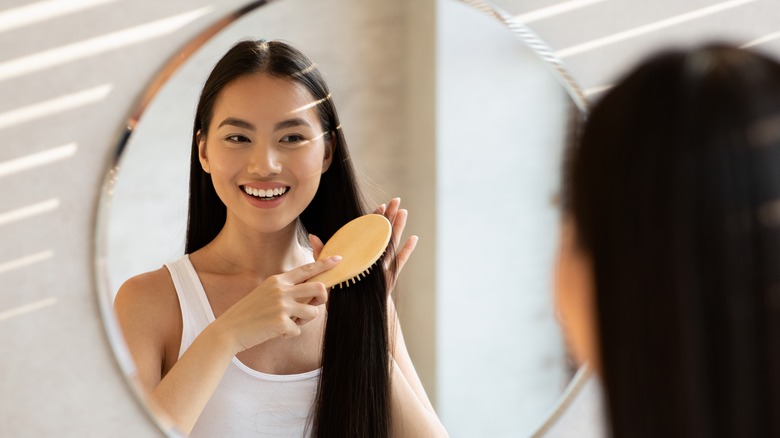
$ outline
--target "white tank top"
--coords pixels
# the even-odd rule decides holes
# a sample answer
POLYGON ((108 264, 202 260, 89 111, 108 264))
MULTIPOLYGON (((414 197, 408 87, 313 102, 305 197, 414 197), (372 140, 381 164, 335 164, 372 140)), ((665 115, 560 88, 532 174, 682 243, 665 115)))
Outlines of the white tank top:
MULTIPOLYGON (((283 375, 267 374, 251 369, 234 356, 214 394, 208 402, 190 434, 190 438, 236 437, 301 437, 311 435, 308 426, 309 415, 316 391, 320 369, 301 374, 283 375)), ((170 272, 180 304, 183 325, 179 358, 205 327, 216 319, 199 278, 187 255, 165 265, 170 272)))

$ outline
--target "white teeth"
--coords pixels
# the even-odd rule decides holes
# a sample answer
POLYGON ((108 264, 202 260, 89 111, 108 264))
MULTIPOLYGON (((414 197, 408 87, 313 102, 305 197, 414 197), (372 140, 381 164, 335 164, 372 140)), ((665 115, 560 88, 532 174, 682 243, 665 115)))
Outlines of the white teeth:
POLYGON ((266 189, 268 190, 253 188, 245 186, 244 191, 248 194, 256 197, 265 198, 269 198, 282 195, 282 194, 286 193, 287 189, 286 187, 280 188, 266 189))

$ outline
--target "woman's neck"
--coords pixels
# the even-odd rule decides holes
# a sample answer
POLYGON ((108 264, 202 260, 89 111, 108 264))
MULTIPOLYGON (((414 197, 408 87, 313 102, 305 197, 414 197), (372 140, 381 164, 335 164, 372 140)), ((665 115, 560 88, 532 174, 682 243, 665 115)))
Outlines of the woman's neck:
POLYGON ((312 261, 311 252, 299 243, 297 235, 298 231, 296 221, 283 229, 272 233, 263 233, 236 226, 229 219, 216 238, 202 249, 203 255, 209 259, 210 270, 228 274, 244 274, 253 275, 261 279, 287 271, 312 261))

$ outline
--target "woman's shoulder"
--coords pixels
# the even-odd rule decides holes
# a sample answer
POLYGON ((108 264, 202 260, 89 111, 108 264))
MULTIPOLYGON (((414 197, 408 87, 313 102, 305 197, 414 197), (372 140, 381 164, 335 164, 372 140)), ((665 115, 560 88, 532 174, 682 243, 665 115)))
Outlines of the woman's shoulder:
POLYGON ((182 326, 182 318, 174 285, 167 268, 162 267, 156 270, 138 275, 129 279, 120 287, 114 302, 114 310, 125 340, 139 371, 139 376, 148 388, 153 388, 160 380, 160 369, 169 369, 178 357, 182 326))
POLYGON ((114 303, 114 307, 122 325, 127 325, 130 321, 150 327, 154 326, 158 329, 163 325, 167 325, 176 321, 176 317, 179 313, 179 305, 174 285, 167 267, 163 266, 159 269, 141 274, 133 277, 124 282, 118 291, 114 303))
POLYGON ((117 293, 117 300, 121 297, 126 298, 149 299, 159 299, 165 296, 167 291, 171 291, 175 292, 174 285, 167 267, 163 266, 156 270, 140 274, 130 278, 124 282, 117 293))

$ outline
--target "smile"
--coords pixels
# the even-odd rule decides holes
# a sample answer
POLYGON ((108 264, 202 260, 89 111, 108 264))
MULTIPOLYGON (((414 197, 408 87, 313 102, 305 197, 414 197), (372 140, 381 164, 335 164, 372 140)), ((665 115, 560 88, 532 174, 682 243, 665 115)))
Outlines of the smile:
POLYGON ((282 196, 288 191, 289 187, 276 188, 272 189, 260 189, 243 186, 243 190, 249 195, 263 200, 271 200, 282 196))

